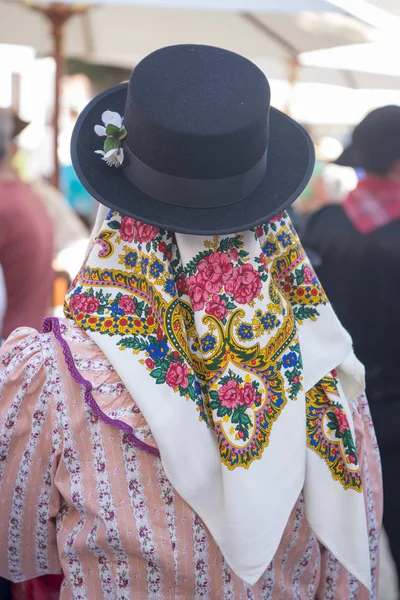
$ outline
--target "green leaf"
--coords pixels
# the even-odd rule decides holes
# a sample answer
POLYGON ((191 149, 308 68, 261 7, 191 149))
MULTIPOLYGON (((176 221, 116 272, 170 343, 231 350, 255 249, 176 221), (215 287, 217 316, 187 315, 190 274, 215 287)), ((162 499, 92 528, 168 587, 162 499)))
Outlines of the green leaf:
POLYGON ((112 150, 117 149, 119 148, 120 144, 119 140, 117 140, 113 138, 107 138, 105 142, 104 141, 104 145, 103 149, 105 153, 107 153, 112 150))
POLYGON ((217 412, 217 416, 219 417, 223 417, 228 414, 228 410, 227 408, 223 406, 219 406, 217 412))
POLYGON ((230 302, 229 302, 226 307, 229 310, 234 310, 236 309, 236 305, 234 303, 230 302))
POLYGON ((112 124, 108 124, 106 128, 106 132, 108 136, 113 137, 118 135, 119 138, 120 128, 115 125, 112 124))
POLYGON ((108 227, 114 230, 119 230, 121 226, 120 222, 116 221, 111 221, 108 223, 108 227))
POLYGON ((164 371, 160 368, 155 368, 150 374, 151 377, 157 379, 165 375, 164 371))
POLYGON ((127 134, 127 130, 126 130, 125 126, 121 126, 123 127, 119 130, 119 132, 118 136, 119 140, 122 140, 126 138, 127 134))
POLYGON ((336 424, 331 422, 332 423, 328 423, 328 429, 333 430, 337 429, 336 428, 336 424))
POLYGON ((210 402, 209 405, 212 408, 210 409, 216 410, 218 409, 220 405, 218 401, 214 400, 210 402))
MULTIPOLYGON (((209 395, 212 400, 217 400, 219 399, 218 392, 215 390, 210 390, 209 395)), ((217 408, 216 406, 215 408, 217 408)))
POLYGON ((126 338, 118 342, 117 345, 122 347, 123 348, 128 348, 130 349, 144 351, 147 347, 147 343, 143 340, 139 338, 131 337, 130 338, 126 338))
POLYGON ((146 245, 146 251, 149 253, 151 250, 151 244, 149 241, 146 245))
POLYGON ((245 414, 241 414, 241 418, 240 420, 243 426, 244 425, 251 425, 251 421, 247 413, 243 413, 245 414))
POLYGON ((196 396, 195 391, 193 386, 191 386, 188 388, 188 392, 191 399, 194 400, 196 396))
POLYGON ((234 410, 231 420, 233 424, 238 424, 240 421, 240 413, 236 410, 234 410))
POLYGON ((336 416, 334 412, 329 412, 328 411, 327 416, 330 420, 332 420, 336 422, 337 420, 336 416))
POLYGON ((319 316, 319 312, 314 308, 307 306, 298 306, 293 308, 293 310, 296 320, 300 321, 304 321, 304 320, 319 316))
POLYGON ((157 384, 161 384, 165 383, 166 379, 166 373, 162 373, 158 378, 157 376, 156 382, 157 384))

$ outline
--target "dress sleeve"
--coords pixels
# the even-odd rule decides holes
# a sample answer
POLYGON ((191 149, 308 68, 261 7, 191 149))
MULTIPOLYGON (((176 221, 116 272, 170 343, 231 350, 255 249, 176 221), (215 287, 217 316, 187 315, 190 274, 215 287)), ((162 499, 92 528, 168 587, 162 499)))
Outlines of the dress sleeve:
POLYGON ((46 337, 29 328, 15 332, 3 346, 0 353, 0 576, 18 582, 46 574, 55 574, 61 571, 56 542, 56 518, 60 507, 61 499, 53 481, 61 452, 62 436, 57 426, 52 391, 52 383, 47 371, 43 348, 46 337))

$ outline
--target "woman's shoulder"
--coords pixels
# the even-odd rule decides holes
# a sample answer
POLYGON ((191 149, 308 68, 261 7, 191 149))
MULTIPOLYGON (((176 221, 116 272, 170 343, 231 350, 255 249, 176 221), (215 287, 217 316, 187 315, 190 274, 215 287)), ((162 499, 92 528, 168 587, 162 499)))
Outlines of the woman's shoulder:
POLYGON ((73 322, 67 319, 49 318, 44 321, 42 334, 30 329, 19 329, 12 334, 2 348, 0 355, 0 380, 7 384, 7 388, 13 387, 16 393, 25 385, 27 371, 33 364, 37 381, 43 386, 47 380, 53 381, 55 377, 64 389, 63 394, 67 403, 73 404, 76 410, 89 408, 104 422, 131 434, 135 441, 139 440, 153 451, 156 445, 150 430, 141 412, 114 368, 97 344, 81 329, 73 322), (62 384, 68 381, 68 385, 62 384))

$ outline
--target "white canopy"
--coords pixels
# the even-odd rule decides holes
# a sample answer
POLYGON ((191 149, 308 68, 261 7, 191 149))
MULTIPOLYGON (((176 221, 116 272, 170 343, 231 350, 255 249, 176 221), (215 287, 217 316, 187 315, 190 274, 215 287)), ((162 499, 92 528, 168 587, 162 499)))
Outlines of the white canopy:
MULTIPOLYGON (((342 45, 370 41, 376 38, 376 31, 371 27, 333 7, 329 13, 324 11, 330 4, 324 0, 261 0, 207 0, 158 0, 165 8, 151 6, 153 2, 137 1, 134 6, 127 6, 128 0, 121 6, 103 2, 104 6, 98 2, 85 13, 72 17, 66 26, 65 55, 97 62, 132 67, 136 61, 158 47, 182 43, 201 43, 215 45, 236 51, 251 58, 273 57, 280 60, 290 58, 303 52, 342 45), (217 5, 219 10, 209 11, 195 9, 200 5, 205 6, 217 5), (177 9, 178 5, 192 8, 192 10, 177 9), (248 12, 234 12, 234 8, 248 12), (295 7, 297 12, 288 12, 295 7), (249 13, 253 8, 256 12, 249 13)), ((0 0, 0 43, 20 44, 33 46, 40 55, 52 54, 52 42, 49 24, 43 16, 23 6, 16 0, 0 0)))

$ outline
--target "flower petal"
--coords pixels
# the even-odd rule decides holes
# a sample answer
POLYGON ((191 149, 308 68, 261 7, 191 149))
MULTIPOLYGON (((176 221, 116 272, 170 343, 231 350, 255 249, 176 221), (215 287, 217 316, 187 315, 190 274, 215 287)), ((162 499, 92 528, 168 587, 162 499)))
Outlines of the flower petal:
POLYGON ((105 155, 104 151, 100 150, 94 151, 95 154, 99 154, 103 156, 105 155))
POLYGON ((106 126, 110 124, 114 125, 119 128, 123 127, 122 126, 122 118, 120 114, 119 116, 119 113, 107 110, 102 115, 102 120, 105 125, 106 126))
POLYGON ((104 154, 104 159, 106 160, 113 156, 117 154, 119 150, 118 148, 115 148, 104 154))
POLYGON ((121 166, 124 160, 124 152, 123 148, 119 148, 117 155, 117 158, 120 164, 121 166))
POLYGON ((95 125, 94 130, 97 135, 101 137, 106 136, 106 131, 105 127, 104 127, 100 125, 95 125))

